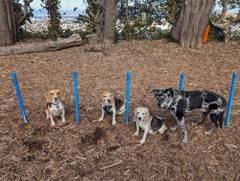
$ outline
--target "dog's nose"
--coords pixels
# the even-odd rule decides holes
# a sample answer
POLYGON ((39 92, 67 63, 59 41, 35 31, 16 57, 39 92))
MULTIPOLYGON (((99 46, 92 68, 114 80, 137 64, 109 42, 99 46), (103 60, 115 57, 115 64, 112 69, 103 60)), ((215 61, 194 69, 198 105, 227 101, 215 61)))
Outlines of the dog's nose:
POLYGON ((137 118, 140 120, 143 118, 141 117, 137 118))
POLYGON ((109 103, 112 101, 108 100, 108 104, 109 103))
POLYGON ((57 100, 59 98, 55 97, 54 100, 57 100))
POLYGON ((157 106, 160 107, 162 105, 159 103, 157 103, 157 106))

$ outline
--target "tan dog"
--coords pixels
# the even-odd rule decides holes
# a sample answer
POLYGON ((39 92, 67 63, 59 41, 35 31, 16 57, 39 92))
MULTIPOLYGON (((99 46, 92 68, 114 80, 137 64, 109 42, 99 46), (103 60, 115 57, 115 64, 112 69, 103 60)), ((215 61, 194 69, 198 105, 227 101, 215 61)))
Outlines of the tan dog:
POLYGON ((161 134, 163 134, 167 128, 164 121, 161 117, 154 116, 148 109, 147 107, 139 107, 135 109, 134 114, 135 115, 133 121, 136 122, 136 132, 133 134, 137 136, 139 133, 139 127, 141 127, 144 131, 144 133, 142 139, 140 140, 140 144, 142 144, 144 143, 146 139, 147 133, 152 134, 154 134, 158 132, 161 134))
POLYGON ((45 119, 49 119, 50 117, 51 125, 52 126, 56 125, 55 124, 54 119, 53 121, 53 116, 61 116, 62 118, 62 123, 64 123, 66 122, 65 117, 65 112, 63 104, 64 99, 65 101, 65 96, 63 92, 62 91, 58 89, 53 89, 55 90, 50 90, 46 95, 47 108, 46 111, 47 118, 45 119))
POLYGON ((102 114, 100 118, 99 117, 99 121, 102 121, 104 117, 104 113, 111 113, 113 114, 112 119, 112 125, 116 125, 116 114, 120 115, 121 114, 125 112, 125 103, 121 100, 119 99, 110 92, 103 92, 101 96, 100 100, 102 107, 102 114))

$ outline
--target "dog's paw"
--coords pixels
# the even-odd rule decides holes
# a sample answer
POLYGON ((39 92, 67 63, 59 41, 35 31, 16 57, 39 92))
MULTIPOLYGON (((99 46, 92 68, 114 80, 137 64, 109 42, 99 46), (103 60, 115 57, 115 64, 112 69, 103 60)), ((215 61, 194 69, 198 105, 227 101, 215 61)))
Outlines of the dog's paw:
POLYGON ((188 143, 188 139, 184 138, 182 141, 182 143, 188 143))
POLYGON ((139 136, 137 135, 140 133, 136 132, 134 134, 135 136, 139 136))
POLYGON ((175 126, 174 126, 169 129, 173 131, 174 131, 178 128, 175 126))
POLYGON ((124 112, 119 112, 116 114, 121 115, 125 112, 123 111, 124 112))
POLYGON ((145 141, 145 139, 141 139, 140 142, 140 144, 143 144, 145 141))
POLYGON ((64 119, 62 119, 62 123, 66 123, 66 120, 64 119))
POLYGON ((195 126, 199 124, 196 122, 193 122, 189 123, 193 126, 195 126))
POLYGON ((116 125, 116 121, 112 121, 112 125, 116 125))
POLYGON ((51 122, 51 126, 55 126, 55 123, 53 122, 51 122))
POLYGON ((103 120, 103 118, 99 118, 98 120, 99 122, 103 120))
POLYGON ((210 131, 206 131, 205 130, 204 135, 208 135, 212 134, 212 130, 208 130, 210 131))

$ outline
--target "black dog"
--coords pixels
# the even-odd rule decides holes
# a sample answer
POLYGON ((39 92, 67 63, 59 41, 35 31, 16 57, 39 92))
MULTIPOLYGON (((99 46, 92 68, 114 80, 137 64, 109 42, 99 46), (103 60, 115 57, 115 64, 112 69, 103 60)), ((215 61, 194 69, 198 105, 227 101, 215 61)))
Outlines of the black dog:
POLYGON ((181 126, 184 136, 183 143, 187 143, 188 141, 187 135, 187 131, 185 126, 184 115, 191 112, 193 110, 198 109, 202 111, 202 116, 200 120, 191 125, 196 125, 201 124, 205 119, 207 115, 214 125, 214 127, 208 131, 205 132, 205 134, 211 134, 218 126, 217 119, 219 122, 220 128, 222 128, 224 111, 226 106, 226 100, 221 96, 213 92, 207 91, 198 91, 200 90, 192 91, 179 91, 172 88, 167 89, 161 90, 154 89, 153 91, 157 100, 157 104, 159 108, 167 109, 175 116, 176 120, 171 130, 175 130, 179 124, 181 126))

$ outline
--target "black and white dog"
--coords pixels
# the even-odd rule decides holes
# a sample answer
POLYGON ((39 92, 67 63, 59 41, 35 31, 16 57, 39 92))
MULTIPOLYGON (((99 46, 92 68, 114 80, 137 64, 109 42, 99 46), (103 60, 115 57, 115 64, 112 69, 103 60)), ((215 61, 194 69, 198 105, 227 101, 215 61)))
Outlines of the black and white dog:
POLYGON ((171 127, 171 130, 176 130, 177 126, 181 126, 184 137, 182 141, 184 143, 188 142, 186 126, 185 125, 184 115, 191 112, 193 110, 197 109, 203 111, 202 116, 200 120, 196 122, 192 123, 192 125, 196 125, 201 124, 205 119, 207 115, 214 125, 214 127, 208 131, 205 132, 205 134, 211 134, 218 126, 217 119, 219 122, 220 128, 222 128, 224 111, 226 106, 226 100, 221 96, 213 92, 209 91, 198 91, 200 90, 192 91, 179 91, 172 88, 167 89, 159 90, 155 89, 151 92, 154 92, 157 102, 158 107, 163 109, 167 109, 173 114, 176 119, 174 123, 174 127, 171 127))

